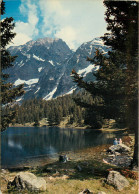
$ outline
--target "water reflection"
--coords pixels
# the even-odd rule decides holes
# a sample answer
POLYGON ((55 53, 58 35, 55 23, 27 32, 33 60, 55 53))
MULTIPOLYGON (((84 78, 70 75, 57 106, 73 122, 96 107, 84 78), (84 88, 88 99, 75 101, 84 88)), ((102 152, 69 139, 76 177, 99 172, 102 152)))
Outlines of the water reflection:
MULTIPOLYGON (((101 133, 96 131, 90 130, 67 129, 62 129, 55 127, 43 127, 39 128, 37 127, 18 127, 14 128, 10 128, 2 133, 1 137, 2 143, 1 141, 2 157, 2 167, 9 166, 17 165, 21 163, 21 162, 25 163, 26 159, 28 158, 40 156, 44 156, 48 155, 50 158, 50 155, 64 151, 72 151, 84 148, 89 147, 106 144, 108 143, 112 143, 113 139, 116 135, 115 134, 105 133, 101 133)), ((116 137, 118 138, 122 137, 120 135, 116 137)))
POLYGON ((8 142, 8 146, 10 147, 14 147, 18 149, 22 150, 22 145, 14 142, 13 140, 9 139, 8 142))

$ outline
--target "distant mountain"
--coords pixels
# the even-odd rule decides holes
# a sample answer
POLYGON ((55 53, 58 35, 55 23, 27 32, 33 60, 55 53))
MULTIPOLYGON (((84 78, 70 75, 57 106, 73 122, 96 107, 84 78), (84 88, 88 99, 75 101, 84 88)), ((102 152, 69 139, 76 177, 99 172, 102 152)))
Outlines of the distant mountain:
POLYGON ((96 71, 97 69, 95 66, 86 61, 87 56, 90 57, 94 57, 95 49, 98 48, 105 53, 107 53, 108 49, 103 43, 103 42, 100 38, 96 38, 91 41, 87 42, 83 44, 74 52, 70 49, 64 41, 60 39, 44 38, 36 41, 30 41, 24 45, 18 46, 13 46, 8 49, 12 55, 18 56, 14 63, 14 67, 8 69, 6 72, 10 74, 10 77, 8 81, 12 82, 16 86, 19 84, 24 83, 25 85, 26 94, 21 98, 17 100, 19 101, 25 99, 37 97, 38 98, 42 98, 47 100, 62 95, 68 94, 73 92, 77 88, 70 75, 73 68, 87 80, 95 80, 92 75, 92 71, 96 71))

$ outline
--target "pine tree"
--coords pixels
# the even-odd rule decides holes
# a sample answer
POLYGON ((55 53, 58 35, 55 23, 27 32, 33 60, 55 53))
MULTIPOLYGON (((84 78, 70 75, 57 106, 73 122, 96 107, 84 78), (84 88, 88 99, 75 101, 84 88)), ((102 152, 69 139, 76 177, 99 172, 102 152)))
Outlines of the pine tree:
MULTIPOLYGON (((92 105, 93 110, 100 114, 100 116, 110 119, 111 118, 118 120, 121 120, 126 123, 129 129, 135 129, 135 145, 133 163, 138 166, 138 120, 137 116, 138 110, 138 94, 137 90, 138 68, 137 54, 138 46, 138 3, 134 1, 104 1, 104 5, 107 7, 106 14, 106 21, 108 25, 107 30, 111 32, 105 34, 102 38, 106 46, 111 46, 112 50, 108 52, 108 55, 99 52, 99 50, 96 50, 96 56, 92 59, 87 57, 87 60, 99 66, 99 70, 94 74, 96 77, 96 82, 86 83, 73 69, 72 73, 74 76, 74 80, 78 85, 80 87, 91 93, 92 97, 101 97, 101 103, 92 105)), ((83 105, 83 101, 79 103, 83 105)))
POLYGON ((48 122, 50 126, 54 125, 55 123, 55 116, 54 107, 50 107, 50 108, 48 116, 48 122))
MULTIPOLYGON (((24 94, 23 85, 19 85, 18 87, 13 87, 13 84, 7 82, 7 78, 10 76, 4 72, 6 69, 13 66, 13 63, 16 57, 17 56, 11 56, 9 51, 6 48, 15 36, 15 35, 16 34, 11 31, 13 30, 15 25, 11 16, 10 18, 6 18, 1 21, 1 33, 0 37, 1 41, 1 101, 2 107, 7 106, 11 106, 11 105, 16 98, 24 94)), ((11 122, 15 117, 16 112, 12 111, 7 114, 1 114, 1 131, 5 130, 11 122)), ((1 2, 1 15, 4 15, 5 13, 5 4, 2 0, 1 2)))
POLYGON ((108 35, 110 34, 106 34, 103 38, 106 44, 110 46, 112 46, 113 50, 117 50, 123 54, 123 58, 122 56, 123 61, 126 65, 125 78, 125 94, 126 92, 125 100, 125 104, 127 108, 126 115, 126 119, 129 129, 134 130, 135 130, 135 142, 134 155, 132 165, 137 165, 138 167, 138 2, 136 1, 131 1, 115 2, 105 1, 104 4, 105 5, 107 9, 106 14, 106 20, 108 25, 107 29, 111 32, 111 36, 108 35), (113 16, 113 18, 110 17, 113 16))
POLYGON ((62 119, 63 114, 61 113, 63 113, 62 108, 61 106, 57 106, 59 107, 55 108, 55 123, 56 125, 61 124, 59 123, 63 120, 62 119))
POLYGON ((34 126, 39 126, 40 125, 39 121, 39 117, 38 114, 37 114, 34 121, 34 126))

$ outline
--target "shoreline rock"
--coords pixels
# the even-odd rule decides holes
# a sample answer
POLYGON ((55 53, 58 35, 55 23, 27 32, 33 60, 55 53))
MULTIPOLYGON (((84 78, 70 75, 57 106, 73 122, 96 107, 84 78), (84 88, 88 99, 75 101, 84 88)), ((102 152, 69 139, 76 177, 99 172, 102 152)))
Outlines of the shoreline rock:
POLYGON ((113 152, 111 153, 117 152, 121 153, 126 152, 130 152, 131 150, 129 147, 123 144, 120 144, 116 145, 111 145, 113 146, 109 147, 109 151, 113 152))
POLYGON ((108 150, 107 149, 108 157, 104 159, 103 158, 103 162, 109 164, 121 167, 128 167, 131 163, 132 158, 131 155, 132 155, 131 148, 130 148, 127 146, 123 144, 117 144, 119 145, 114 145, 110 146, 108 150))

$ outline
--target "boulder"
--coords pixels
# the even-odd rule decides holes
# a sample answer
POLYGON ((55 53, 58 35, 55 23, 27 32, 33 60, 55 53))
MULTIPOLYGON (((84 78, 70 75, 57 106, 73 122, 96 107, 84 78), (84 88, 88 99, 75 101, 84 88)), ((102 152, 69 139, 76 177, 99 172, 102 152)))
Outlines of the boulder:
POLYGON ((117 145, 113 145, 110 147, 109 147, 108 151, 111 151, 112 153, 117 152, 123 153, 124 152, 128 152, 132 150, 127 146, 123 144, 119 144, 117 145))
POLYGON ((107 179, 107 183, 114 186, 116 189, 120 191, 124 189, 124 187, 128 187, 129 185, 129 181, 123 176, 118 172, 116 171, 110 171, 108 176, 107 179))
POLYGON ((8 171, 4 169, 1 169, 1 174, 6 174, 8 171))
POLYGON ((11 187, 19 190, 21 189, 25 189, 36 192, 39 191, 45 191, 46 189, 46 181, 42 178, 36 177, 33 173, 25 172, 21 172, 17 174, 12 182, 9 182, 7 188, 9 189, 11 187))

